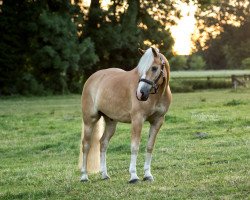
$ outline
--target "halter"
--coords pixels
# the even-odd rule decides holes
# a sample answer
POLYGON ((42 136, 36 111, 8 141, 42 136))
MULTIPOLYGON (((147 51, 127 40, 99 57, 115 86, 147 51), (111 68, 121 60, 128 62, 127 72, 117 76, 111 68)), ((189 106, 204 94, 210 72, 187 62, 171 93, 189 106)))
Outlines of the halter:
POLYGON ((150 85, 152 85, 153 92, 149 93, 152 94, 156 94, 158 90, 159 87, 158 82, 160 80, 161 76, 164 78, 165 78, 164 72, 163 70, 165 65, 165 61, 163 60, 161 56, 160 55, 161 64, 162 62, 161 66, 161 70, 160 73, 157 78, 153 81, 152 81, 142 78, 139 79, 139 82, 144 82, 150 85))

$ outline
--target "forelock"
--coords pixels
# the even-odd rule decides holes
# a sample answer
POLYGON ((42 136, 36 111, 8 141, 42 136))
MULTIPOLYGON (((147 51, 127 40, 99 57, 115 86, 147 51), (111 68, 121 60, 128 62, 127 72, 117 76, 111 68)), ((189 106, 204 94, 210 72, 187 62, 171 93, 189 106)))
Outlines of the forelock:
MULTIPOLYGON (((138 66, 138 71, 140 76, 141 76, 147 72, 152 64, 154 60, 154 56, 151 48, 148 48, 141 58, 139 62, 137 68, 138 66)), ((159 52, 159 50, 155 48, 155 49, 157 52, 158 54, 159 52)))

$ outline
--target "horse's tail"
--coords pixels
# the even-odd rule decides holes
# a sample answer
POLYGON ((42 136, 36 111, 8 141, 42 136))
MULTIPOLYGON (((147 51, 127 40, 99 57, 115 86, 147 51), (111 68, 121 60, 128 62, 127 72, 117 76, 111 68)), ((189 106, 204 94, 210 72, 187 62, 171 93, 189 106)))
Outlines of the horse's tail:
MULTIPOLYGON (((102 116, 97 122, 94 127, 92 134, 91 145, 87 159, 87 171, 91 173, 95 173, 100 171, 100 138, 102 137, 104 130, 104 120, 102 116)), ((82 123, 82 130, 80 148, 79 165, 79 169, 83 168, 82 167, 83 159, 82 145, 82 141, 84 136, 84 123, 82 123)))

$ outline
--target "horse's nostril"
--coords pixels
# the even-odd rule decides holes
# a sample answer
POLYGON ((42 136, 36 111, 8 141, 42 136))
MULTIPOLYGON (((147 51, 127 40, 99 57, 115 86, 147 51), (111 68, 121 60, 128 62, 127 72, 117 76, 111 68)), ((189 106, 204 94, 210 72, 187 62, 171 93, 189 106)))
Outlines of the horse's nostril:
POLYGON ((144 94, 144 93, 141 89, 141 91, 140 91, 143 98, 144 94))

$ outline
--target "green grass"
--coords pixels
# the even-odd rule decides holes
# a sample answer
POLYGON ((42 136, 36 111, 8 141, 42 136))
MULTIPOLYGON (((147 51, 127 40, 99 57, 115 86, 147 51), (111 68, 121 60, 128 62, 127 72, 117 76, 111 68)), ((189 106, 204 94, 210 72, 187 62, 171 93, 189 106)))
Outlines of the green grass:
MULTIPOLYGON (((109 147, 107 160, 111 181, 102 181, 99 174, 93 174, 89 176, 90 182, 84 184, 79 182, 80 174, 77 168, 80 138, 81 122, 80 95, 41 97, 26 97, 0 98, 0 199, 118 199, 250 199, 250 114, 250 89, 241 89, 236 92, 231 90, 222 90, 174 94, 172 105, 157 139, 152 164, 152 173, 156 180, 151 183, 141 181, 134 185, 127 184, 130 177, 128 172, 130 157, 130 126, 126 124, 120 124, 116 133, 112 139, 109 147)), ((147 137, 148 123, 143 130, 137 169, 141 180, 143 176, 144 155, 147 137)))

